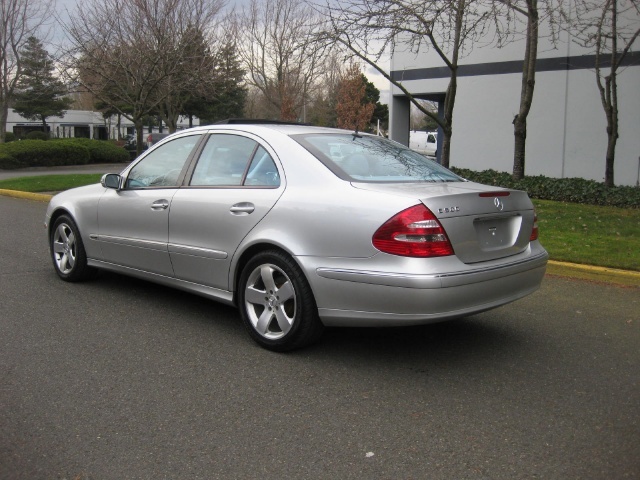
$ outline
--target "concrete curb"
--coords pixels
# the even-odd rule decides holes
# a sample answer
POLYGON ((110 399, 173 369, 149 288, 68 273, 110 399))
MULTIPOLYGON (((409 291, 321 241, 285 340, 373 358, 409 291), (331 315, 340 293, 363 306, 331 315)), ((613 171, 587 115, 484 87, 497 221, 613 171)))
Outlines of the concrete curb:
POLYGON ((25 192, 13 190, 0 189, 0 195, 8 196, 12 197, 32 200, 44 202, 48 202, 52 197, 53 195, 46 194, 25 192))
POLYGON ((553 266, 554 265, 559 267, 580 269, 588 272, 592 272, 598 274, 613 274, 618 275, 627 276, 631 278, 636 278, 640 279, 640 272, 634 271, 624 270, 606 267, 602 267, 580 264, 579 264, 549 260, 548 264, 553 266))
MULTIPOLYGON (((611 268, 564 262, 549 260, 547 268, 547 273, 553 275, 576 278, 636 287, 640 287, 640 272, 611 268)), ((0 195, 32 200, 36 201, 47 202, 54 196, 49 194, 31 193, 12 190, 0 189, 0 195)))
POLYGON ((613 284, 631 287, 640 287, 640 272, 634 271, 572 263, 555 261, 549 261, 547 267, 546 273, 552 275, 613 284))

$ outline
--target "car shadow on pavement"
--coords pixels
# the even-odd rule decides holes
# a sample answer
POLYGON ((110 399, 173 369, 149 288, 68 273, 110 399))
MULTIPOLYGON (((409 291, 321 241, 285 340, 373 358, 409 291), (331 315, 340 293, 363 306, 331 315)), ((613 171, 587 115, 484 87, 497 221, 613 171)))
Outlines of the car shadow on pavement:
MULTIPOLYGON (((414 365, 416 361, 458 363, 477 362, 489 356, 493 358, 509 355, 526 343, 525 333, 515 326, 509 311, 498 309, 490 312, 450 321, 419 326, 376 328, 327 328, 318 344, 285 354, 293 358, 311 358, 320 359, 329 357, 343 361, 370 361, 414 365)), ((114 309, 150 326, 168 327, 176 331, 184 329, 187 336, 195 329, 200 335, 223 336, 227 341, 236 342, 239 349, 252 348, 262 350, 249 339, 236 308, 196 295, 131 277, 103 271, 95 281, 82 283, 85 295, 101 295, 114 299, 114 309), (138 309, 144 313, 144 318, 136 313, 138 309)), ((281 356, 284 354, 262 351, 267 355, 281 356)))

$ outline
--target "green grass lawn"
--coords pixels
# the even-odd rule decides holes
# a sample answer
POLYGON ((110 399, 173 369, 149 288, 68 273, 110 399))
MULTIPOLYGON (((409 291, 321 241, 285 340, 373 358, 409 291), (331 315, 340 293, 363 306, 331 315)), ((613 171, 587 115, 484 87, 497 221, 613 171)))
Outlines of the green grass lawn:
MULTIPOLYGON (((539 200, 533 200, 538 214, 541 242, 554 260, 640 271, 640 209, 626 209, 539 200)), ((29 192, 55 192, 78 186, 100 182, 101 174, 69 174, 26 177, 4 180, 0 181, 0 189, 18 190, 29 192)))
POLYGON ((626 209, 538 200, 534 200, 538 217, 540 232, 540 241, 554 260, 633 270, 640 270, 640 209, 626 209))
POLYGON ((62 175, 50 175, 21 177, 3 180, 0 180, 0 189, 15 190, 34 193, 47 192, 57 192, 69 189, 74 187, 98 183, 103 175, 99 174, 64 174, 62 175))

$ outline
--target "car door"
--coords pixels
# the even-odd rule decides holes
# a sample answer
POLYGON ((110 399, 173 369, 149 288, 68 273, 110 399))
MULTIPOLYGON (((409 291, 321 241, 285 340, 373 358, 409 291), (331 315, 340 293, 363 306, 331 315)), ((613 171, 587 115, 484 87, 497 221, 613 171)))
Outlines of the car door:
POLYGON ((108 188, 98 204, 98 239, 101 245, 104 260, 116 264, 167 276, 174 276, 167 248, 169 215, 172 199, 183 179, 188 165, 187 161, 195 149, 202 135, 186 135, 168 142, 151 151, 123 175, 123 188, 117 190, 108 188))
POLYGON ((258 139, 239 134, 217 134, 210 135, 194 168, 189 173, 188 185, 177 192, 173 197, 169 220, 169 251, 172 264, 177 278, 223 290, 230 290, 228 283, 230 263, 238 246, 251 229, 266 215, 281 195, 284 188, 278 168, 272 154, 258 139))

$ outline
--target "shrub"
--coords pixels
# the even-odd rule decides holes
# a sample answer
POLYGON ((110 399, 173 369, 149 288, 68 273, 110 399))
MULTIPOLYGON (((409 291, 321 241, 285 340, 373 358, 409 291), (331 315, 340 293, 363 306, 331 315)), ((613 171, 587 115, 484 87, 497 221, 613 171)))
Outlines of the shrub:
POLYGON ((49 134, 41 131, 33 131, 28 133, 25 137, 25 139, 30 140, 47 140, 50 138, 49 134))
POLYGON ((531 198, 597 205, 631 208, 640 208, 640 188, 629 186, 606 187, 604 183, 578 178, 553 178, 541 176, 524 177, 521 181, 514 181, 510 173, 491 170, 477 172, 467 169, 454 168, 450 169, 465 179, 480 183, 527 191, 531 198))
POLYGON ((21 163, 12 156, 10 154, 0 151, 0 169, 16 169, 22 167, 21 163))
POLYGON ((16 137, 14 133, 12 132, 6 132, 5 135, 5 141, 6 143, 11 142, 16 140, 16 137))
POLYGON ((55 166, 88 164, 90 157, 89 149, 79 144, 63 140, 54 142, 49 141, 45 142, 38 140, 22 140, 22 141, 0 144, 0 153, 13 157, 20 164, 12 168, 19 168, 41 166, 55 166))
POLYGON ((90 156, 89 163, 95 164, 102 163, 113 163, 130 162, 129 152, 109 141, 101 140, 95 140, 84 138, 71 138, 69 139, 55 139, 56 141, 61 141, 72 142, 76 144, 81 145, 89 150, 90 156))

